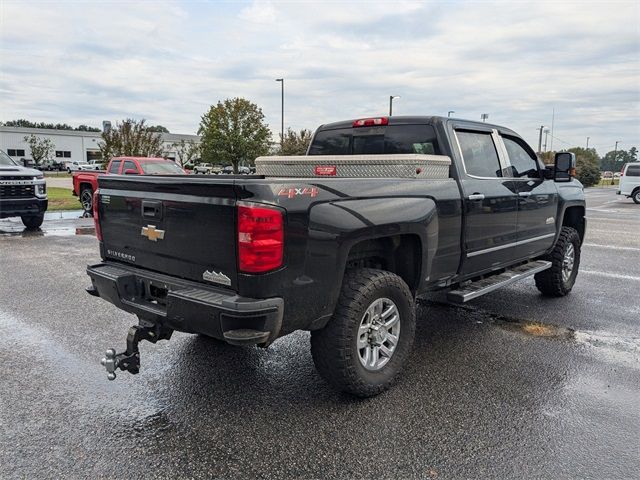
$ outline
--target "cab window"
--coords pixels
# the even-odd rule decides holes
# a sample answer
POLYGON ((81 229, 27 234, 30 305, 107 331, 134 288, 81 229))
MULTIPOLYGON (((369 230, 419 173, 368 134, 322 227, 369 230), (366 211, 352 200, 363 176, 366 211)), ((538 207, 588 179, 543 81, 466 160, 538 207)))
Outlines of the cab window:
POLYGON ((502 173, 497 151, 490 133, 462 131, 456 131, 456 135, 460 146, 466 173, 472 176, 487 178, 498 178, 502 177, 502 173))
POLYGON ((126 174, 127 170, 134 170, 137 172, 138 170, 134 162, 132 161, 125 161, 123 166, 122 173, 125 174, 126 174))
POLYGON ((115 160, 117 161, 112 161, 109 169, 109 173, 117 174, 119 172, 120 164, 121 166, 121 161, 119 160, 115 160))
POLYGON ((537 158, 523 147, 519 141, 508 137, 502 137, 509 159, 513 176, 517 178, 539 178, 538 163, 537 158))

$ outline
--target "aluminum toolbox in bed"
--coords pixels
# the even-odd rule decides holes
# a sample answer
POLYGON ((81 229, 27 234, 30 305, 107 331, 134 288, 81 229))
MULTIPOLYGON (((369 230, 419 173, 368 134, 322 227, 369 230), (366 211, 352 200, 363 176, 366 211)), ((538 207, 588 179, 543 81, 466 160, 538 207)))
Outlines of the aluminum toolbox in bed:
POLYGON ((373 154, 371 155, 321 155, 299 156, 269 156, 259 157, 255 160, 256 174, 271 177, 289 177, 302 178, 325 177, 350 178, 405 178, 428 179, 448 179, 451 160, 448 156, 419 154, 373 154))

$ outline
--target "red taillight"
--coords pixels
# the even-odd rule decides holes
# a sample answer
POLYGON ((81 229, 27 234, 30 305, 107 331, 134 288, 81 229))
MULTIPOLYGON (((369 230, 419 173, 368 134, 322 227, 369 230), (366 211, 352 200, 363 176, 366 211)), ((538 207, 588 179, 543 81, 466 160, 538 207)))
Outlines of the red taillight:
POLYGON ((377 118, 370 118, 355 120, 352 125, 355 128, 359 127, 372 126, 379 126, 388 125, 388 117, 379 117, 377 118))
POLYGON ((283 219, 282 211, 279 209, 261 206, 251 206, 239 205, 237 209, 238 215, 238 253, 239 271, 247 273, 260 273, 269 271, 280 267, 283 262, 283 246, 284 242, 283 219))
POLYGON ((315 175, 320 176, 336 176, 337 171, 336 170, 336 166, 334 165, 321 165, 315 167, 315 175))
POLYGON ((96 236, 99 241, 102 241, 102 237, 100 225, 99 220, 99 192, 100 191, 96 190, 93 195, 92 203, 93 215, 96 236))

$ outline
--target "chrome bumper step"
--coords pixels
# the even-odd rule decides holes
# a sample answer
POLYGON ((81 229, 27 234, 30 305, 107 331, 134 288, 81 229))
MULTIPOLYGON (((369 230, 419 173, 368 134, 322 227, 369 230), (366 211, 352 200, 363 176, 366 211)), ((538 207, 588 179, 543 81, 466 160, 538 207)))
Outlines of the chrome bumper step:
POLYGON ((455 290, 447 292, 447 299, 452 302, 459 303, 464 303, 490 292, 528 277, 551 267, 551 261, 536 260, 507 270, 502 273, 484 278, 473 282, 455 290))

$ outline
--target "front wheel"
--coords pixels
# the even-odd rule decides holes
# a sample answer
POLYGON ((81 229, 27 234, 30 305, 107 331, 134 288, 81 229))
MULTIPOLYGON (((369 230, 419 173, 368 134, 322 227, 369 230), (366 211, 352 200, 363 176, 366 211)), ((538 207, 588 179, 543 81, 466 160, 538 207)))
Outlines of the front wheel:
POLYGON ((640 204, 640 188, 637 188, 632 194, 632 199, 636 204, 640 204))
POLYGON ((34 230, 38 228, 42 225, 44 218, 44 213, 39 214, 31 216, 22 216, 21 219, 26 228, 30 230, 34 230))
POLYGON ((552 266, 548 269, 534 275, 536 286, 543 295, 558 297, 567 295, 572 289, 577 276, 580 262, 580 250, 581 242, 579 234, 574 228, 563 226, 557 241, 552 250, 544 259, 552 262, 552 266))
POLYGON ((80 202, 82 206, 85 213, 92 214, 93 210, 93 190, 89 187, 84 187, 81 191, 80 198, 80 202))
POLYGON ((374 396, 389 388, 407 362, 415 337, 415 308, 413 296, 406 283, 398 276, 390 272, 372 269, 360 269, 348 272, 345 276, 337 306, 329 323, 322 330, 311 331, 311 352, 316 367, 321 376, 337 389, 362 397, 374 396))

